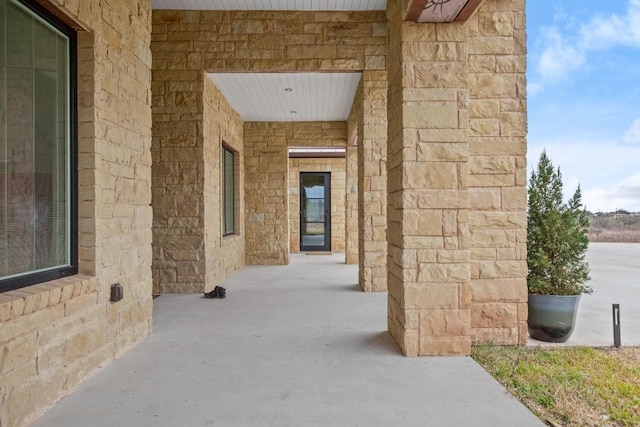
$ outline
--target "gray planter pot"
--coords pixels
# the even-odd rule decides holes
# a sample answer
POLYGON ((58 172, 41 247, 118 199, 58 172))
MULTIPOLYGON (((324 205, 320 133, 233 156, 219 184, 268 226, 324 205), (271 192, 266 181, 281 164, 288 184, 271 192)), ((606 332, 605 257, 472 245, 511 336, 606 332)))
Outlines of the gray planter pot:
POLYGON ((530 336, 535 339, 548 342, 562 343, 567 341, 571 335, 574 329, 577 310, 580 299, 580 295, 572 296, 561 296, 533 294, 529 293, 528 302, 529 313, 528 314, 528 331, 530 336))

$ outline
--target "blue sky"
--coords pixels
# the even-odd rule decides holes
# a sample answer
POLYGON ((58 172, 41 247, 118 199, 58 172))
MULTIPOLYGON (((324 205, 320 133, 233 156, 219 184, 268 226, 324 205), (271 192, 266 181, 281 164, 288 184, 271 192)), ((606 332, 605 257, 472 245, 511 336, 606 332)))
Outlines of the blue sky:
POLYGON ((587 209, 594 212, 621 209, 640 212, 640 0, 528 0, 527 5, 528 58, 528 116, 529 120, 528 151, 529 174, 544 148, 556 167, 560 166, 567 196, 573 194, 579 182, 587 209))

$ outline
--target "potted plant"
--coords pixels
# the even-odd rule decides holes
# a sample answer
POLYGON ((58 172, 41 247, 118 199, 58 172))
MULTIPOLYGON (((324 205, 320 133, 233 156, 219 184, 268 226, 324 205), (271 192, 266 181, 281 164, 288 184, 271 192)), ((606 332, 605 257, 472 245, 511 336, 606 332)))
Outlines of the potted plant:
POLYGON ((527 282, 529 294, 528 301, 529 312, 528 323, 529 335, 535 339, 553 342, 566 342, 573 331, 580 295, 592 293, 592 287, 588 284, 589 276, 589 267, 584 257, 589 244, 588 235, 589 218, 582 204, 580 186, 568 203, 563 202, 562 180, 560 169, 555 169, 547 154, 543 150, 536 169, 532 173, 529 183, 528 194, 528 208, 527 253, 528 271, 527 282))

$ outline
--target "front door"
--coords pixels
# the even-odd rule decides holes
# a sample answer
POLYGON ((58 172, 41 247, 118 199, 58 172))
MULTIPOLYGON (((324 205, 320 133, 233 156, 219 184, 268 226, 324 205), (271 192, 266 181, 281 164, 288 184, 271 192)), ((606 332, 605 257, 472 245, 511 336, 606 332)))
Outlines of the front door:
POLYGON ((330 173, 300 173, 300 251, 331 251, 331 208, 330 185, 330 173))

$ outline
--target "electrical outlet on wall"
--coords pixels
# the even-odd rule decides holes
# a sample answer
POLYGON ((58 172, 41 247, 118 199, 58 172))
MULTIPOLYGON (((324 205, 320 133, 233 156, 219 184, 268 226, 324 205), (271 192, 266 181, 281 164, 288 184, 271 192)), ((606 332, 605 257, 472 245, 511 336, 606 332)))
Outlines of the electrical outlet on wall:
POLYGON ((111 292, 110 301, 113 302, 117 302, 123 299, 123 287, 118 283, 116 283, 111 286, 111 292))

